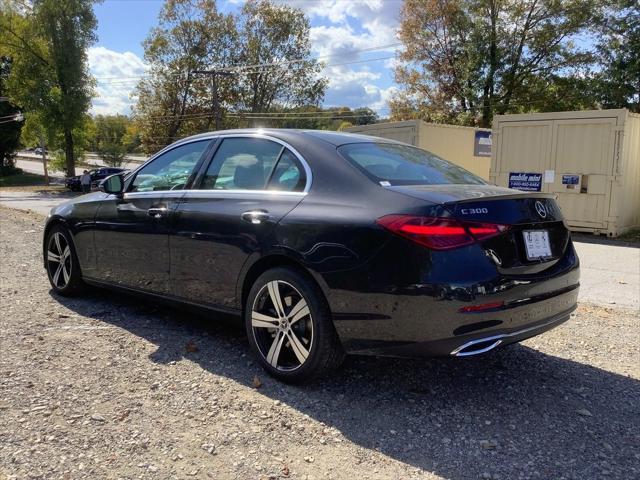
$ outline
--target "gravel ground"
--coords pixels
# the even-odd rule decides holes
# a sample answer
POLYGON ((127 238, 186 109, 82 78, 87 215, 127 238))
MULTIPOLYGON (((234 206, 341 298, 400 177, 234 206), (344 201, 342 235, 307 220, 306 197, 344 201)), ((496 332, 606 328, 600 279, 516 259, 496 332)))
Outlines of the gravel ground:
POLYGON ((252 360, 241 326, 229 319, 208 318, 118 294, 95 290, 82 299, 65 299, 51 295, 39 254, 43 217, 0 208, 0 328, 0 479, 21 478, 127 478, 301 479, 430 478, 555 479, 638 478, 640 474, 640 329, 638 312, 582 304, 574 319, 549 333, 487 356, 470 359, 407 360, 351 357, 334 377, 306 386, 286 386, 268 378, 252 360))

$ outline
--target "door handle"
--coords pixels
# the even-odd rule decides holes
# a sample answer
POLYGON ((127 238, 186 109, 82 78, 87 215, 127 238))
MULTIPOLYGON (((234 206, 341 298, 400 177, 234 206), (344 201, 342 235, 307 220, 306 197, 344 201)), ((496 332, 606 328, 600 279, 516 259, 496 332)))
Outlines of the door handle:
POLYGON ((264 210, 253 210, 242 213, 241 218, 245 221, 254 224, 260 224, 268 220, 270 217, 268 212, 264 210))
POLYGON ((165 207, 152 207, 147 210, 148 215, 154 217, 152 218, 158 219, 162 218, 168 211, 169 210, 165 207))

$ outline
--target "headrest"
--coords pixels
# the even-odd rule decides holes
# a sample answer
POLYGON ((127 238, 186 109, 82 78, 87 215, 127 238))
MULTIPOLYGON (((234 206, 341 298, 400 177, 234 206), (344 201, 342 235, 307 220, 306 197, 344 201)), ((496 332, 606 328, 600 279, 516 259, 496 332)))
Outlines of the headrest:
POLYGON ((238 165, 237 164, 234 175, 234 183, 237 188, 244 189, 251 189, 262 188, 264 185, 264 175, 262 165, 257 163, 248 166, 238 165))

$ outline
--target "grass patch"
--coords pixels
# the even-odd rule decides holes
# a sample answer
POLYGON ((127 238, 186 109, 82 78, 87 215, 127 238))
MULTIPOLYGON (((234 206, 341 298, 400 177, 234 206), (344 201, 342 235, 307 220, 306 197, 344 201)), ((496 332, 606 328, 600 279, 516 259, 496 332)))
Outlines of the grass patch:
POLYGON ((44 177, 45 176, 31 173, 24 172, 5 176, 0 176, 0 187, 30 186, 45 186, 44 177))

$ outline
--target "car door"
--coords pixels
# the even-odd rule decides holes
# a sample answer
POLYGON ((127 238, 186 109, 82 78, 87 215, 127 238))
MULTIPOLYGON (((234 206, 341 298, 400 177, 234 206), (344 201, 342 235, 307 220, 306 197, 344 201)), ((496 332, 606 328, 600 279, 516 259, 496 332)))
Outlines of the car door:
POLYGON ((212 141, 208 139, 181 144, 162 153, 147 163, 126 180, 124 195, 111 195, 102 202, 96 216, 95 237, 98 280, 130 288, 162 294, 169 294, 169 258, 168 237, 173 213, 188 184, 192 181, 205 155, 205 151, 212 141))
POLYGON ((224 137, 219 140, 213 158, 197 178, 194 189, 186 191, 176 211, 173 231, 170 238, 172 288, 175 295, 197 303, 232 309, 236 306, 236 283, 243 265, 251 253, 264 251, 270 244, 270 237, 277 222, 303 199, 311 182, 310 170, 302 158, 290 147, 275 139, 254 135, 224 137))

